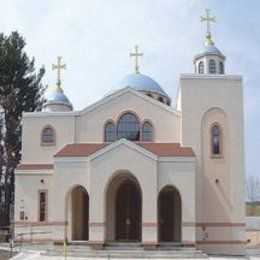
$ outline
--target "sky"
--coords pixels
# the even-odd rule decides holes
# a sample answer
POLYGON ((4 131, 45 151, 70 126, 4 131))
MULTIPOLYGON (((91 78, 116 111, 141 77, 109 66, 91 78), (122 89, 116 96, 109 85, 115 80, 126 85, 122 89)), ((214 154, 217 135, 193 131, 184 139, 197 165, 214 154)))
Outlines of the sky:
POLYGON ((242 74, 244 78, 245 149, 246 157, 246 174, 260 177, 260 135, 257 130, 260 124, 260 0, 108 0, 7 0, 0 0, 0 31, 9 34, 16 29, 27 41, 25 49, 30 57, 35 57, 37 69, 44 65, 46 72, 43 83, 49 86, 47 96, 55 84, 57 75, 51 70, 51 64, 56 62, 57 55, 62 56, 67 65, 67 70, 62 73, 62 84, 65 92, 76 110, 80 110, 98 100, 111 91, 117 89, 117 82, 126 75, 134 72, 134 61, 129 56, 129 52, 134 50, 134 46, 138 45, 144 56, 140 62, 140 72, 150 76, 157 81, 174 101, 179 83, 179 77, 181 73, 194 73, 193 58, 200 51, 205 35, 205 25, 200 23, 200 16, 204 14, 204 9, 210 8, 213 15, 217 16, 217 23, 212 26, 212 35, 216 45, 226 57, 226 74, 242 74))

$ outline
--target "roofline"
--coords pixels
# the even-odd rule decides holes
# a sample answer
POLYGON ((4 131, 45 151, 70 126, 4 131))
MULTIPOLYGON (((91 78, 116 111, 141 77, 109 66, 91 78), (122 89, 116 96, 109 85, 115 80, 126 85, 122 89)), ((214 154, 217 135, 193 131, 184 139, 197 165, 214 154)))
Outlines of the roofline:
POLYGON ((155 154, 140 146, 139 146, 133 142, 130 141, 124 138, 123 138, 114 142, 103 148, 88 156, 89 160, 90 161, 91 161, 101 156, 106 153, 119 147, 123 145, 128 146, 128 147, 133 149, 150 158, 154 160, 158 160, 158 156, 155 154))
POLYGON ((85 108, 79 111, 56 112, 47 112, 43 111, 39 112, 27 112, 23 113, 23 117, 35 118, 36 117, 66 117, 81 116, 86 114, 109 102, 115 98, 119 97, 128 92, 129 92, 153 104, 171 113, 173 113, 177 116, 180 116, 180 112, 178 111, 173 107, 169 106, 149 97, 143 93, 131 87, 125 87, 114 92, 107 96, 106 96, 85 108))
POLYGON ((133 88, 128 86, 113 93, 96 102, 88 107, 87 107, 79 112, 79 115, 83 115, 95 109, 108 102, 117 97, 119 97, 124 94, 128 92, 130 92, 135 95, 149 102, 154 104, 163 109, 167 111, 175 114, 178 116, 180 116, 180 114, 177 110, 170 106, 164 104, 147 96, 139 91, 133 88))
POLYGON ((49 105, 57 105, 55 104, 59 105, 63 105, 73 108, 73 106, 69 101, 69 103, 64 101, 60 101, 50 100, 46 102, 41 106, 44 107, 45 107, 49 105))
POLYGON ((206 80, 218 79, 219 80, 232 80, 241 81, 243 80, 243 76, 241 75, 236 75, 218 74, 204 74, 186 73, 182 73, 180 76, 180 81, 183 80, 201 79, 206 80))
POLYGON ((74 161, 89 162, 107 153, 112 150, 124 145, 156 161, 163 162, 175 161, 178 162, 195 162, 195 160, 196 156, 183 156, 179 155, 169 156, 160 156, 135 143, 128 140, 124 138, 122 138, 102 148, 87 156, 59 156, 55 155, 54 158, 54 162, 69 162, 74 161))
POLYGON ((220 56, 224 61, 226 58, 226 56, 225 56, 221 53, 205 52, 203 52, 203 53, 195 55, 194 57, 194 61, 195 60, 204 56, 207 55, 220 56))

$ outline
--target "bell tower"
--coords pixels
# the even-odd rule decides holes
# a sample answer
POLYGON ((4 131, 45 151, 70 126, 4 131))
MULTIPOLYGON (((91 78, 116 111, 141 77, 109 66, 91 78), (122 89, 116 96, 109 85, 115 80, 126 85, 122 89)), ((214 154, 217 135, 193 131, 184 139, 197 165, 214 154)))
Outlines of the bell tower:
POLYGON ((197 74, 206 75, 213 74, 211 75, 217 74, 218 75, 225 74, 225 57, 219 50, 215 45, 213 39, 212 41, 211 29, 210 24, 216 22, 216 17, 210 15, 210 10, 206 8, 206 16, 202 16, 201 18, 201 22, 205 22, 207 26, 206 37, 206 38, 203 44, 203 47, 199 54, 198 54, 194 57, 195 73, 197 74))
POLYGON ((208 253, 237 254, 242 256, 245 252, 245 184, 244 157, 244 134, 243 111, 243 79, 241 75, 235 75, 225 74, 224 67, 225 57, 215 46, 211 36, 210 25, 216 19, 211 17, 208 9, 205 16, 200 19, 207 22, 207 32, 202 52, 194 57, 195 67, 195 74, 180 74, 179 105, 181 116, 181 145, 192 147, 196 157, 195 197, 196 201, 196 233, 197 247, 208 253))

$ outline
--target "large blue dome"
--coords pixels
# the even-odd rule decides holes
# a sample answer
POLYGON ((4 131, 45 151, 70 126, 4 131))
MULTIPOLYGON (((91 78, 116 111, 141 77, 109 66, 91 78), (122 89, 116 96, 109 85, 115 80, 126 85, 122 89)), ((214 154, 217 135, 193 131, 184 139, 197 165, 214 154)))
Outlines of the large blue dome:
POLYGON ((149 91, 159 93, 165 96, 167 96, 167 95, 158 83, 148 76, 138 73, 134 73, 124 77, 124 78, 119 81, 119 87, 122 88, 127 87, 131 87, 141 91, 149 91))

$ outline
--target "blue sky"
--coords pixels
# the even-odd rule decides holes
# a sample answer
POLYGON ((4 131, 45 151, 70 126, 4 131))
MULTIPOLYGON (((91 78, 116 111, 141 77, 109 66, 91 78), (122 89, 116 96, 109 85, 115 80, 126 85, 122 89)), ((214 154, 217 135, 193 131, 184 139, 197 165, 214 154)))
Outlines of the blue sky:
POLYGON ((260 0, 254 0, 138 0, 47 0, 0 0, 0 31, 8 34, 13 30, 18 30, 26 39, 27 43, 26 50, 30 56, 35 56, 37 66, 45 65, 46 73, 43 82, 51 87, 55 85, 55 75, 51 69, 51 63, 55 62, 57 54, 63 56, 68 68, 62 77, 65 92, 73 104, 75 109, 81 109, 103 97, 108 92, 117 88, 116 82, 125 75, 133 72, 133 61, 129 57, 129 53, 137 43, 145 54, 140 65, 140 71, 152 77, 164 88, 167 93, 175 99, 180 73, 188 73, 193 72, 193 56, 199 52, 205 33, 205 28, 199 21, 199 17, 204 13, 204 8, 210 8, 213 14, 217 16, 218 23, 213 26, 213 38, 217 46, 227 56, 226 67, 227 74, 243 74, 244 80, 246 159, 246 170, 249 175, 260 175, 259 165, 260 149, 260 136, 257 129, 260 125, 260 25, 260 0))

